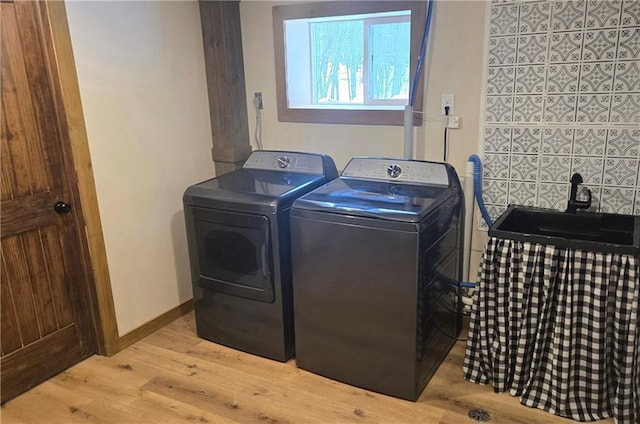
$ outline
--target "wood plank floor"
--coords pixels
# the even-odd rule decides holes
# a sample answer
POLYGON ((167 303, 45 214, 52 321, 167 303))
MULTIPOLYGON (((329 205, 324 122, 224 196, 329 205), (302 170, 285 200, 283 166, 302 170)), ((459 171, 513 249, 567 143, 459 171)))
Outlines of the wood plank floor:
MULTIPOLYGON (((218 423, 224 424, 241 423, 282 424, 287 423, 441 423, 462 424, 475 422, 467 416, 471 407, 482 408, 491 414, 491 423, 519 424, 546 423, 568 424, 572 421, 520 405, 518 399, 505 394, 494 394, 491 387, 472 384, 463 379, 461 371, 465 342, 458 342, 416 403, 389 397, 336 382, 296 368, 294 360, 283 364, 233 350, 196 337, 192 312, 112 357, 93 356, 4 405, 1 411, 1 423, 218 423)), ((599 422, 613 424, 613 419, 599 422)))

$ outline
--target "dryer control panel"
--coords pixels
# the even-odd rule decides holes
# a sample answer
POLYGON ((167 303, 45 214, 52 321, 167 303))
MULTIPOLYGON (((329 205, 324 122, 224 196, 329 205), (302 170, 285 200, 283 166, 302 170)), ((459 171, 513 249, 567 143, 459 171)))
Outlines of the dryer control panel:
POLYGON ((324 175, 323 160, 322 155, 308 153, 277 151, 253 151, 245 163, 242 169, 254 169, 295 173, 299 173, 324 175))
POLYGON ((381 180, 393 182, 409 183, 434 186, 449 187, 449 178, 445 163, 430 162, 400 159, 366 158, 353 158, 346 166, 341 175, 342 177, 357 178, 371 180, 381 180))

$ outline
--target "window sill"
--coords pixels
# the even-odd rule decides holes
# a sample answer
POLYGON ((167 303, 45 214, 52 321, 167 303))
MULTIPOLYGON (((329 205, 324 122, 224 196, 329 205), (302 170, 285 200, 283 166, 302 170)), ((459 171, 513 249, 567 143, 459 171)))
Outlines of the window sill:
MULTIPOLYGON (((341 124, 364 125, 379 125, 404 126, 404 106, 396 110, 388 110, 389 106, 385 106, 386 109, 382 109, 368 105, 358 105, 358 108, 350 107, 347 109, 328 109, 324 107, 286 108, 279 108, 278 113, 278 119, 282 122, 312 123, 323 124, 341 124)), ((421 111, 414 111, 414 126, 422 126, 421 111)))
POLYGON ((382 105, 360 104, 350 104, 328 103, 321 104, 316 104, 302 105, 289 107, 289 109, 300 110, 325 110, 348 111, 370 111, 374 110, 383 111, 403 111, 405 107, 404 105, 382 105))

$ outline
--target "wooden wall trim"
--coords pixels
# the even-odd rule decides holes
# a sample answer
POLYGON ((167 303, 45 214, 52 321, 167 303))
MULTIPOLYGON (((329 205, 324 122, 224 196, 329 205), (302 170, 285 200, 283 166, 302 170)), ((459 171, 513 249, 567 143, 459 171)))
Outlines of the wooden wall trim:
POLYGON ((140 340, 157 331, 174 321, 178 318, 192 311, 193 309, 193 298, 183 303, 141 326, 119 338, 119 349, 123 350, 140 340))
POLYGON ((43 13, 50 29, 55 49, 55 57, 60 83, 72 151, 72 155, 77 174, 78 188, 85 226, 86 236, 85 240, 88 245, 90 266, 93 273, 94 283, 93 294, 94 314, 98 339, 96 348, 99 354, 110 356, 118 352, 120 345, 114 304, 99 210, 84 118, 70 36, 65 6, 63 1, 43 1, 43 13))

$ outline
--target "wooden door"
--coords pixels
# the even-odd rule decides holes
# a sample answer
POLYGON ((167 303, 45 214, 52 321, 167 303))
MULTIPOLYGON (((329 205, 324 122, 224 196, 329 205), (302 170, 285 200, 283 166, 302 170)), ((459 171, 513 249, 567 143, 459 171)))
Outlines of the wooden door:
POLYGON ((1 208, 1 356, 2 403, 95 352, 95 327, 93 322, 88 269, 85 260, 88 256, 80 239, 83 229, 75 182, 75 172, 71 162, 67 129, 50 36, 44 31, 41 5, 33 1, 0 2, 1 14, 1 208), (68 206, 59 205, 54 211, 54 205, 61 200, 68 206))

